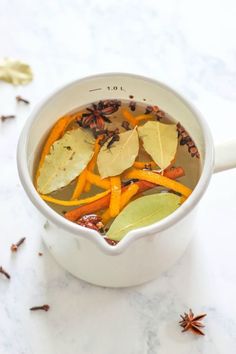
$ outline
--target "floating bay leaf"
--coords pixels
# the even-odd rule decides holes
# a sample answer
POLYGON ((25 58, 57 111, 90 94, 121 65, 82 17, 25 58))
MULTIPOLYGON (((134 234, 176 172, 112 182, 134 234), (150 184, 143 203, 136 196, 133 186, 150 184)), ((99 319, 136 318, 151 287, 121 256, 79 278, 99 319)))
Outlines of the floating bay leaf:
POLYGON ((159 167, 163 170, 168 167, 174 158, 176 153, 178 142, 177 132, 175 124, 164 124, 157 121, 150 121, 138 128, 138 132, 143 142, 143 147, 153 159, 159 167))
POLYGON ((68 131, 62 138, 58 140, 51 146, 50 153, 46 156, 38 177, 37 186, 38 191, 43 194, 47 194, 67 185, 79 175, 84 168, 85 168, 92 157, 94 152, 94 144, 95 142, 92 136, 89 132, 79 128, 74 130, 68 131))
POLYGON ((176 210, 180 206, 180 202, 181 198, 175 194, 171 193, 162 193, 158 194, 148 195, 138 199, 128 204, 116 218, 112 224, 107 234, 109 238, 116 241, 120 241, 128 232, 134 229, 152 224, 164 218, 176 210))
POLYGON ((33 80, 33 74, 30 66, 27 64, 18 60, 8 59, 4 59, 4 60, 0 62, 0 80, 5 81, 14 85, 26 84, 33 80))
POLYGON ((107 149, 107 144, 103 145, 98 155, 97 161, 99 172, 102 178, 113 176, 120 175, 123 171, 132 166, 138 153, 139 147, 139 141, 137 131, 138 130, 134 129, 129 131, 119 134, 120 140, 113 143, 111 147, 107 149))

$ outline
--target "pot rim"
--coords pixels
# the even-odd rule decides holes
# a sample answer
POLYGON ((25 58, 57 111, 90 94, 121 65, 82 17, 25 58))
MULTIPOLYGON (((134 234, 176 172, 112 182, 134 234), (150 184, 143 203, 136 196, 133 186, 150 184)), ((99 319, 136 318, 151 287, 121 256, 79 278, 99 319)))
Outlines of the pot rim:
POLYGON ((177 91, 160 81, 140 75, 118 72, 102 73, 78 79, 55 90, 37 105, 32 112, 23 129, 18 142, 17 153, 17 163, 19 176, 24 189, 31 201, 40 212, 49 220, 54 224, 76 237, 81 237, 88 238, 97 244, 104 253, 111 255, 120 254, 133 242, 138 239, 155 233, 159 233, 174 225, 190 213, 197 204, 203 195, 210 181, 213 172, 214 164, 214 146, 211 133, 207 123, 200 112, 177 91), (27 150, 28 138, 30 130, 35 118, 40 110, 57 94, 61 93, 66 90, 81 82, 101 77, 112 76, 126 76, 145 80, 158 85, 171 92, 177 97, 192 111, 200 126, 203 134, 205 149, 205 157, 200 178, 192 193, 185 203, 174 212, 159 222, 140 228, 128 232, 122 240, 115 246, 110 245, 95 231, 75 224, 64 218, 58 214, 41 199, 34 186, 27 165, 27 150))

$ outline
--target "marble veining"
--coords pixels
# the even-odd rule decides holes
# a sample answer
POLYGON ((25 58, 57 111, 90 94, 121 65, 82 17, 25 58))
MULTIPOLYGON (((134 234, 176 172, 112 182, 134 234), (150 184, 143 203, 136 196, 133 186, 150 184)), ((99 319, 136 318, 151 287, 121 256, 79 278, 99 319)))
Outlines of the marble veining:
POLYGON ((0 354, 124 354, 234 354, 236 350, 236 268, 235 207, 236 189, 235 184, 236 170, 215 175, 199 207, 198 226, 197 234, 185 253, 176 265, 158 279, 146 285, 128 289, 112 289, 95 287, 78 280, 59 267, 45 248, 40 237, 41 219, 26 198, 18 179, 15 157, 18 136, 29 114, 37 103, 47 94, 59 86, 72 80, 90 74, 109 71, 121 71, 137 73, 159 79, 179 90, 199 108, 207 119, 216 142, 236 137, 236 61, 235 24, 236 6, 234 0, 201 0, 194 2, 183 0, 151 1, 62 0, 56 1, 0 0, 0 57, 10 56, 24 60, 32 65, 35 75, 34 81, 30 85, 16 88, 0 82, 0 114, 16 114, 17 119, 0 123, 0 262, 12 276, 10 282, 0 275, 0 354), (182 334, 178 325, 179 315, 190 307, 197 313, 207 312, 205 337, 195 337, 190 333, 182 334), (16 254, 11 254, 9 245, 25 235, 26 241, 16 254), (51 307, 50 312, 29 312, 30 306, 49 303, 51 307), (14 97, 19 94, 31 100, 30 106, 16 104, 14 97))

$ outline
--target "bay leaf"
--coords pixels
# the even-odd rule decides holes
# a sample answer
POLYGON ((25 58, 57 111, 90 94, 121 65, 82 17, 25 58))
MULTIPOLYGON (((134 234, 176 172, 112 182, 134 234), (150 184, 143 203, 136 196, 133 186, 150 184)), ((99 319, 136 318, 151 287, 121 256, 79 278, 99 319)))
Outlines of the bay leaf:
POLYGON ((0 62, 0 80, 10 83, 14 85, 26 84, 33 80, 33 74, 30 66, 22 61, 10 59, 7 58, 0 62))
POLYGON ((37 183, 37 189, 42 194, 47 194, 59 189, 67 185, 78 176, 87 165, 93 155, 95 141, 90 132, 84 130, 80 128, 66 132, 62 138, 58 140, 51 146, 50 153, 46 156, 43 164, 41 168, 37 183))
POLYGON ((113 143, 111 147, 107 149, 107 144, 103 145, 98 155, 97 163, 99 172, 102 178, 119 175, 125 170, 133 165, 134 162, 139 150, 139 142, 137 130, 133 129, 123 133, 119 134, 120 140, 113 143))
POLYGON ((178 142, 177 130, 175 124, 167 124, 161 123, 157 121, 149 121, 142 126, 138 127, 138 133, 143 142, 143 146, 146 151, 153 159, 160 168, 162 170, 168 167, 174 158, 177 150, 178 142))
POLYGON ((117 217, 116 217, 108 231, 107 236, 111 239, 116 241, 120 241, 128 232, 137 228, 146 226, 154 223, 166 217, 177 209, 180 205, 181 197, 175 194, 171 193, 160 193, 158 194, 148 195, 137 199, 127 205, 117 217))

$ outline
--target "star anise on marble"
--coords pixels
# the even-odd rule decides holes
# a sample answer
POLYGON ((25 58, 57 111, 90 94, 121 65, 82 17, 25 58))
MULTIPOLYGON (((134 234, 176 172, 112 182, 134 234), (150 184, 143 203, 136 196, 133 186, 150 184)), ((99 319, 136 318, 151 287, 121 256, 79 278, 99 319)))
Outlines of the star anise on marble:
POLYGON ((87 112, 82 114, 82 116, 78 121, 79 125, 84 128, 89 128, 93 130, 96 134, 97 131, 104 130, 105 126, 105 123, 111 123, 110 119, 107 117, 112 114, 118 110, 121 104, 121 101, 113 99, 114 100, 101 100, 97 103, 92 103, 91 107, 86 108, 87 112))
POLYGON ((188 315, 187 313, 184 313, 184 315, 180 315, 181 319, 181 321, 179 321, 180 326, 183 328, 182 332, 190 331, 195 334, 198 335, 204 335, 203 331, 199 328, 203 328, 204 326, 201 322, 201 320, 207 315, 205 314, 201 314, 197 316, 194 316, 194 314, 190 308, 188 315))

